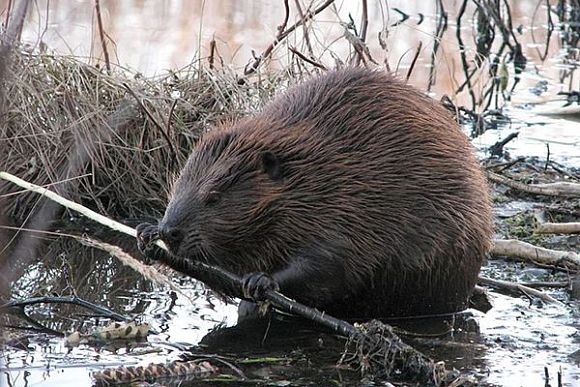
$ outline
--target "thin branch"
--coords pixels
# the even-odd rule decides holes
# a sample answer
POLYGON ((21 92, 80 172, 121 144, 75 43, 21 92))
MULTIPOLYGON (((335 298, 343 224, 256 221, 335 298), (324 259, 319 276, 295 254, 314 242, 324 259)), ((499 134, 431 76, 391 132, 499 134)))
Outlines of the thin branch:
POLYGON ((363 43, 364 42, 366 41, 367 30, 368 28, 368 5, 367 0, 362 0, 362 9, 361 24, 359 37, 363 43))
POLYGON ((443 4, 442 0, 437 0, 437 23, 436 30, 434 38, 433 47, 431 54, 431 65, 429 71, 429 78, 427 90, 429 92, 431 88, 435 83, 435 62, 437 54, 443 35, 447 29, 448 21, 448 17, 443 4))
POLYGON ((289 50, 296 55, 301 59, 306 62, 316 67, 326 71, 327 70, 326 66, 307 57, 296 49, 295 47, 289 46, 289 50))
POLYGON ((115 221, 114 221, 73 201, 69 200, 46 188, 30 183, 8 173, 0 171, 0 178, 11 182, 21 187, 44 196, 57 203, 65 207, 75 211, 87 217, 112 229, 127 234, 131 236, 136 237, 135 229, 115 221))
POLYGON ((422 42, 419 42, 419 44, 417 48, 414 56, 410 66, 407 72, 406 76, 405 81, 408 82, 416 63, 422 48, 422 42))
MULTIPOLYGON (((278 32, 273 42, 264 50, 262 54, 256 57, 252 63, 247 66, 244 71, 244 75, 247 76, 255 72, 263 61, 265 59, 269 57, 276 46, 297 28, 302 25, 303 25, 306 20, 320 13, 334 2, 334 0, 327 0, 312 12, 307 14, 301 19, 286 29, 284 29, 286 25, 284 24, 278 28, 278 32)), ((289 19, 287 14, 285 17, 285 23, 289 19)), ((285 4, 288 2, 285 0, 285 4)))
POLYGON ((247 65, 244 71, 244 75, 248 75, 256 71, 259 66, 265 58, 269 57, 273 50, 281 41, 285 35, 286 26, 289 19, 289 9, 288 0, 284 0, 284 4, 285 14, 282 24, 277 27, 277 33, 275 39, 266 49, 261 55, 255 58, 253 63, 248 67, 247 65))
MULTIPOLYGON (((310 57, 314 58, 314 52, 310 39, 308 28, 305 22, 302 24, 303 30, 303 34, 305 43, 309 53, 310 57)), ((300 0, 295 0, 296 7, 299 15, 302 20, 306 20, 305 17, 302 7, 300 3, 300 0)))
POLYGON ((476 100, 475 96, 469 75, 469 66, 466 57, 466 48, 462 40, 461 35, 461 20, 465 12, 468 0, 463 0, 462 4, 456 18, 456 35, 459 46, 460 56, 463 70, 465 75, 468 88, 472 104, 472 110, 476 110, 476 100))
POLYGON ((527 296, 532 296, 540 299, 548 303, 560 306, 561 307, 565 307, 565 304, 545 293, 522 284, 502 280, 494 279, 489 278, 480 276, 477 283, 493 287, 497 289, 502 289, 506 290, 511 293, 522 293, 527 296))
POLYGON ((107 47, 106 43, 104 30, 102 20, 100 6, 100 0, 95 0, 95 8, 97 20, 98 29, 102 47, 103 53, 105 60, 105 65, 108 73, 110 74, 111 70, 110 61, 107 47))

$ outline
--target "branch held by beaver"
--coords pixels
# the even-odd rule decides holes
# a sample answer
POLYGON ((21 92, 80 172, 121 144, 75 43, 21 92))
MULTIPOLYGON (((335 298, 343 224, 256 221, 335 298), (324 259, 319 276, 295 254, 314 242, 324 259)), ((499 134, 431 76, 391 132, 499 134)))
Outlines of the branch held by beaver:
POLYGON ((162 250, 156 249, 154 245, 161 234, 157 225, 143 223, 136 227, 137 246, 147 257, 167 265, 189 276, 200 279, 205 283, 218 280, 229 287, 230 295, 235 294, 239 298, 261 303, 265 301, 270 303, 280 310, 306 318, 332 330, 348 339, 345 352, 339 362, 358 368, 362 373, 389 378, 395 376, 402 379, 415 381, 428 386, 442 386, 447 385, 458 376, 456 372, 446 370, 444 362, 435 362, 400 339, 394 332, 392 327, 377 320, 373 320, 356 326, 318 310, 294 301, 278 291, 279 286, 266 273, 252 273, 241 278, 219 267, 211 266, 199 261, 190 259, 176 259, 162 250))

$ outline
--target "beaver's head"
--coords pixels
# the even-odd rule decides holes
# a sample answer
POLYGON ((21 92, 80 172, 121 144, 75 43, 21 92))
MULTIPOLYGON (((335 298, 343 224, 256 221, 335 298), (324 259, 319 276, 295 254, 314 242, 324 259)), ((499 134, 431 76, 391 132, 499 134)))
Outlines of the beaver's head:
MULTIPOLYGON (((273 242, 265 241, 263 236, 269 234, 276 217, 271 214, 276 210, 283 187, 283 166, 275 150, 270 149, 260 140, 231 129, 224 129, 211 132, 204 136, 194 149, 173 188, 173 192, 164 216, 159 225, 160 237, 168 246, 171 253, 184 258, 199 259, 214 263, 224 264, 229 260, 235 260, 239 253, 250 248, 273 242)), ((230 262, 235 265, 240 263, 230 262)))

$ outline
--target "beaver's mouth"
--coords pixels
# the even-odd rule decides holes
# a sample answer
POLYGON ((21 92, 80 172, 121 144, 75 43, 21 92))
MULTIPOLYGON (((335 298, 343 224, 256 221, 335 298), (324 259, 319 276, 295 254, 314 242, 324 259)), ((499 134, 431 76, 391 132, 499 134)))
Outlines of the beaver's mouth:
POLYGON ((166 245, 170 253, 174 254, 178 252, 181 244, 184 240, 184 236, 182 231, 177 228, 173 228, 161 225, 160 224, 159 231, 159 237, 166 245))
POLYGON ((166 245, 169 251, 172 255, 191 260, 200 260, 200 256, 202 259, 204 254, 203 244, 203 240, 199 234, 192 234, 185 237, 186 238, 182 238, 160 237, 166 245))

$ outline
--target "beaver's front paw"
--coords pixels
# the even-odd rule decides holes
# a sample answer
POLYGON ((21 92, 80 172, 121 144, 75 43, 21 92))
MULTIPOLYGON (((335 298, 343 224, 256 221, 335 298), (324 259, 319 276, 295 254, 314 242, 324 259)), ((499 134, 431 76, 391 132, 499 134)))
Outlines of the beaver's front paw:
POLYGON ((159 235, 158 226, 148 223, 140 223, 136 228, 136 232, 137 246, 140 252, 146 256, 150 255, 154 242, 159 239, 159 235))
POLYGON ((268 274, 261 272, 253 272, 245 275, 243 279, 243 284, 242 288, 244 297, 251 300, 255 302, 260 302, 265 300, 265 293, 269 290, 273 290, 278 291, 279 287, 278 283, 271 278, 268 274))

